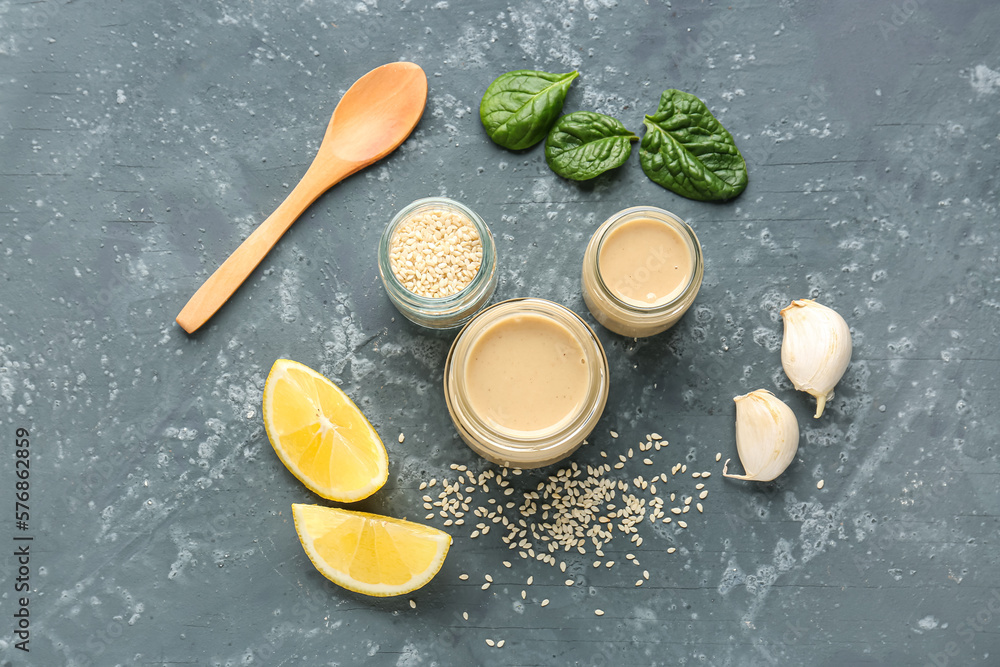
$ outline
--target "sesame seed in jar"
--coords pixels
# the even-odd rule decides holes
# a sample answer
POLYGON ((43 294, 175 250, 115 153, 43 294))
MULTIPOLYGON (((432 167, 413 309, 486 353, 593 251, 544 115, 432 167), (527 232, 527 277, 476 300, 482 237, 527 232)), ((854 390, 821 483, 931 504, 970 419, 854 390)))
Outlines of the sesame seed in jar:
POLYGON ((456 294, 470 284, 479 270, 482 260, 482 241, 472 220, 458 211, 431 208, 416 212, 397 227, 389 245, 389 262, 393 274, 408 291, 426 298, 444 298, 456 294))

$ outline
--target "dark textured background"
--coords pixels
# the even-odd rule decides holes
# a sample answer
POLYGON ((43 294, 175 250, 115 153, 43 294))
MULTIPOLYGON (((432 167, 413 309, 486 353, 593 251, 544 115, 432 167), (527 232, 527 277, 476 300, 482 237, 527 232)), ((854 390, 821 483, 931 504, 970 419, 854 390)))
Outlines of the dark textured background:
MULTIPOLYGON (((490 6, 466 0, 145 3, 46 1, 0 3, 0 408, 4 425, 0 502, 12 505, 14 428, 32 430, 32 651, 12 649, 15 561, 0 559, 0 665, 417 665, 500 664, 729 665, 1000 665, 998 398, 998 143, 1000 139, 1000 4, 917 1, 812 3, 539 1, 490 6), (294 358, 331 376, 359 403, 388 444, 391 480, 363 509, 422 519, 419 481, 449 476, 452 462, 485 468, 454 434, 439 386, 451 336, 413 327, 394 311, 379 283, 374 252, 382 228, 400 206, 427 195, 448 195, 473 207, 493 227, 501 262, 497 299, 531 295, 560 301, 588 318, 579 290, 580 261, 589 235, 610 213, 638 203, 661 206, 690 221, 706 250, 705 282, 695 306, 673 331, 638 343, 599 331, 608 352, 613 384, 607 412, 578 462, 612 457, 656 430, 673 443, 655 456, 657 471, 682 461, 713 472, 703 515, 690 514, 688 531, 645 528, 642 548, 617 540, 612 552, 634 551, 643 565, 592 570, 592 556, 565 557, 574 587, 554 568, 510 558, 496 533, 473 541, 460 529, 443 570, 429 586, 402 599, 370 600, 328 585, 307 561, 290 521, 291 502, 319 502, 277 462, 261 426, 260 397, 267 370, 277 357, 294 358), (709 205, 682 199, 648 181, 635 154, 623 168, 582 185, 549 172, 540 146, 515 154, 491 145, 478 122, 479 97, 493 77, 516 67, 580 72, 564 107, 610 113, 637 132, 666 87, 697 93, 734 135, 748 163, 750 186, 731 204, 709 205), (430 77, 428 108, 414 135, 395 154, 333 188, 301 218, 227 306, 197 335, 187 336, 172 320, 200 283, 279 202, 303 173, 344 90, 364 72, 393 59, 417 61, 430 77), (812 399, 792 390, 780 367, 781 306, 811 296, 839 310, 853 327, 854 358, 825 417, 812 420, 812 399), (797 412, 802 430, 799 457, 777 483, 761 485, 724 481, 714 455, 735 456, 732 396, 760 387, 772 389, 797 412), (652 576, 642 588, 632 585, 643 568, 652 576), (485 572, 498 582, 481 591, 485 572)), ((5 541, 16 532, 9 512, 2 520, 5 541)), ((647 470, 633 458, 624 480, 647 470)))

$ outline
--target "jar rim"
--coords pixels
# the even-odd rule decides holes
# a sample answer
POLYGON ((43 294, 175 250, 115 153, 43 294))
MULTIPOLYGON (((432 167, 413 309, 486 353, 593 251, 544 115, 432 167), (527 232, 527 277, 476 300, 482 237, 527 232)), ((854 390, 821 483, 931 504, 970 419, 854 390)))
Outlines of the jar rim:
POLYGON ((646 316, 655 316, 670 311, 689 297, 691 292, 700 289, 699 268, 703 263, 702 249, 696 234, 689 224, 678 216, 667 210, 658 207, 641 205, 627 208, 617 212, 602 223, 594 257, 596 283, 613 304, 625 310, 634 312, 646 316), (600 257, 604 242, 611 232, 627 222, 642 217, 649 217, 669 225, 681 233, 686 245, 692 254, 692 270, 683 289, 678 292, 672 299, 661 304, 650 306, 642 306, 623 300, 606 284, 600 268, 600 257))
POLYGON ((591 431, 603 412, 608 394, 609 370, 606 354, 595 332, 577 313, 562 305, 545 299, 523 297, 506 300, 488 307, 476 314, 457 335, 447 356, 443 380, 446 402, 455 425, 463 439, 476 451, 486 458, 505 465, 520 464, 524 467, 535 467, 550 464, 568 455, 578 447, 591 431), (469 405, 462 375, 467 356, 480 334, 492 324, 509 316, 528 313, 541 315, 562 324, 581 345, 587 359, 590 375, 586 396, 577 410, 551 427, 530 431, 495 428, 469 405))

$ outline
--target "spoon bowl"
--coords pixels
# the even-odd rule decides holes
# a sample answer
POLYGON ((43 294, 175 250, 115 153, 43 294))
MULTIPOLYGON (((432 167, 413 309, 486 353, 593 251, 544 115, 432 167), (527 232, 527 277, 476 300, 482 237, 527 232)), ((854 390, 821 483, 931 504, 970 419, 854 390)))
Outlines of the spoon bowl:
POLYGON ((338 182, 389 154, 409 136, 421 117, 426 103, 427 77, 418 65, 407 62, 395 62, 374 69, 353 84, 344 95, 334 111, 316 156, 301 180, 278 207, 229 257, 199 288, 177 316, 176 321, 188 334, 196 331, 219 309, 245 280, 296 219, 324 192, 338 182))

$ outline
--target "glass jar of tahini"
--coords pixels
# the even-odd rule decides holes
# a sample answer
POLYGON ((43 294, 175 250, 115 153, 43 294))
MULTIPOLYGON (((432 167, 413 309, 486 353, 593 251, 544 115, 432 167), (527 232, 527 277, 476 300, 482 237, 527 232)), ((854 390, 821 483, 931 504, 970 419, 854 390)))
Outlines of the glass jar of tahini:
POLYGON ((459 202, 444 197, 432 197, 416 200, 398 212, 383 231, 378 248, 378 266, 380 275, 390 300, 403 315, 416 324, 429 328, 442 329, 456 328, 464 324, 491 299, 497 284, 495 243, 487 224, 478 214, 459 202))
POLYGON ((555 463, 575 451, 596 425, 606 404, 609 382, 607 359, 603 347, 591 328, 576 313, 554 302, 532 297, 500 302, 478 313, 458 334, 449 352, 444 373, 444 392, 449 411, 461 438, 478 454, 499 465, 515 468, 534 468, 555 463))
POLYGON ((649 206, 636 206, 618 212, 602 224, 593 235, 585 252, 582 269, 582 291, 585 302, 592 315, 604 327, 616 333, 631 337, 646 337, 662 332, 675 324, 692 305, 701 285, 704 271, 701 245, 694 231, 680 218, 666 210, 649 206))

